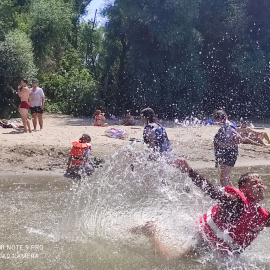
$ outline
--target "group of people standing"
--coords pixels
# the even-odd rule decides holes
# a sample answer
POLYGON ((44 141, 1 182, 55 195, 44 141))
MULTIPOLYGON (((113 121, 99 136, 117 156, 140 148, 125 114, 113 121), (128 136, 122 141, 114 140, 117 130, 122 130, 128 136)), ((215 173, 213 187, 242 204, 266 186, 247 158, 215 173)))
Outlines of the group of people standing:
POLYGON ((28 117, 28 112, 30 108, 33 124, 34 129, 32 130, 34 131, 38 130, 37 129, 37 122, 39 123, 40 129, 40 131, 43 127, 43 114, 45 102, 45 96, 42 88, 38 87, 38 83, 37 80, 32 80, 32 88, 27 87, 28 82, 26 79, 22 79, 18 88, 18 97, 19 95, 21 101, 19 107, 19 113, 20 113, 24 128, 24 132, 28 133, 27 132, 27 131, 32 132, 31 126, 30 125, 30 121, 28 117))

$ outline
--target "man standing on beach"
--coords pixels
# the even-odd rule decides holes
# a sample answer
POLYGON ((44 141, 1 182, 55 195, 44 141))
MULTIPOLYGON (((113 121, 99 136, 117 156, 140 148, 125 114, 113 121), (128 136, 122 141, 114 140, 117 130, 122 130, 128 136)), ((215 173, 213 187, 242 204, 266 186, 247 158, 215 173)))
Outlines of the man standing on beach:
POLYGON ((45 96, 42 88, 38 87, 37 80, 32 80, 32 87, 30 90, 30 108, 33 121, 34 131, 36 131, 37 124, 37 120, 38 120, 40 128, 41 131, 43 127, 43 113, 45 100, 45 96))

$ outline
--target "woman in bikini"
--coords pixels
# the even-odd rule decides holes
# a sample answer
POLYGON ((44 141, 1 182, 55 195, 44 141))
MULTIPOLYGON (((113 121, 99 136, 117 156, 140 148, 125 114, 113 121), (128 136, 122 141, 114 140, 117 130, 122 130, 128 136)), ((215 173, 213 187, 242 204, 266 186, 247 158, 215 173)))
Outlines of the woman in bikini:
POLYGON ((30 104, 28 100, 29 100, 30 90, 27 85, 27 80, 25 79, 23 79, 18 87, 18 96, 20 97, 21 101, 19 108, 19 113, 20 113, 24 128, 24 132, 27 132, 27 127, 29 131, 30 133, 31 131, 29 118, 28 120, 28 111, 30 107, 30 104))
POLYGON ((107 127, 108 127, 108 123, 103 123, 102 125, 102 121, 106 120, 104 116, 104 112, 103 114, 100 110, 96 110, 95 121, 94 126, 107 127))

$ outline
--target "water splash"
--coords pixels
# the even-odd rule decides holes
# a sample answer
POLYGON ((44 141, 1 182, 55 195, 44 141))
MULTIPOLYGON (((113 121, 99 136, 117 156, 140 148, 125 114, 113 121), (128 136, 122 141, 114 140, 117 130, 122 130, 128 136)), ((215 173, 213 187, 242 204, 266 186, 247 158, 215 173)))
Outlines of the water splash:
MULTIPOLYGON (((197 242, 197 227, 196 222, 202 214, 214 205, 213 201, 205 197, 199 189, 195 187, 188 177, 166 162, 164 158, 154 161, 149 160, 149 152, 146 148, 142 150, 133 145, 124 148, 113 155, 104 165, 103 169, 98 171, 89 179, 83 179, 81 183, 76 185, 76 192, 74 197, 73 214, 65 224, 72 223, 72 227, 68 226, 71 233, 76 241, 103 243, 105 250, 109 244, 111 250, 120 250, 126 253, 131 266, 134 262, 131 254, 135 253, 150 260, 156 259, 153 248, 147 237, 131 233, 130 229, 150 221, 156 224, 160 236, 166 244, 173 248, 194 246, 197 242)), ((216 254, 204 251, 180 259, 171 266, 171 262, 160 268, 154 269, 264 269, 256 263, 256 257, 252 263, 243 255, 241 259, 236 258, 217 259, 216 254), (179 268, 184 262, 185 268, 179 268)), ((121 268, 119 262, 115 264, 121 268)))

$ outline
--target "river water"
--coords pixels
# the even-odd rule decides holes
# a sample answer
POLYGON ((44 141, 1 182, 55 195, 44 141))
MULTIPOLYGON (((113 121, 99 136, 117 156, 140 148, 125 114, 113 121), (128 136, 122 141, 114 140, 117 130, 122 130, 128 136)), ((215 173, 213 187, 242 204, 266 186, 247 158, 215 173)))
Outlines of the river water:
MULTIPOLYGON (((217 258, 215 254, 205 250, 197 251, 175 260, 166 260, 158 255, 148 238, 144 235, 132 233, 130 229, 145 224, 148 220, 155 224, 161 239, 173 249, 186 248, 196 245, 197 237, 196 220, 215 203, 204 196, 198 188, 193 185, 190 179, 162 161, 158 162, 147 161, 147 153, 138 152, 128 146, 117 153, 99 170, 89 178, 85 178, 80 181, 68 179, 61 176, 0 175, 1 194, 0 215, 1 220, 0 239, 0 269, 94 269, 98 270, 113 269, 122 270, 143 269, 147 270, 200 269, 270 269, 269 243, 270 239, 270 229, 266 228, 240 258, 217 258), (131 170, 130 164, 133 164, 134 170, 131 170)), ((270 185, 270 168, 266 167, 251 168, 260 172, 266 184, 270 185)), ((218 179, 212 170, 204 172, 216 183, 218 179)), ((263 202, 263 206, 270 209, 270 193, 263 202)), ((248 169, 235 169, 235 178, 242 173, 248 169)))

